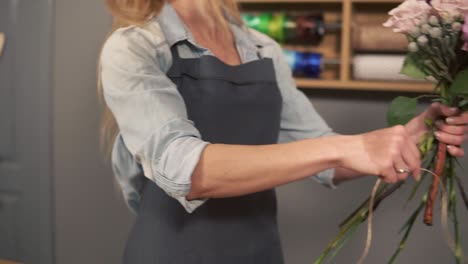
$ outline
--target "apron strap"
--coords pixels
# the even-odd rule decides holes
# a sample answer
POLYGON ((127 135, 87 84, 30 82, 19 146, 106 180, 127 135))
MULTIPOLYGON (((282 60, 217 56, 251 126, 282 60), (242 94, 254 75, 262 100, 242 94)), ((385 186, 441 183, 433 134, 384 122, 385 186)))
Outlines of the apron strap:
POLYGON ((178 45, 176 44, 174 45, 169 49, 171 49, 171 53, 172 55, 173 61, 176 61, 180 59, 180 57, 178 49, 178 45))
POLYGON ((259 60, 265 59, 264 58, 263 51, 263 47, 257 46, 256 49, 257 47, 256 53, 259 60))
POLYGON ((178 45, 176 44, 171 47, 170 47, 172 58, 172 65, 168 70, 166 73, 166 74, 169 78, 174 77, 179 77, 181 73, 181 65, 180 60, 181 60, 178 49, 178 45))

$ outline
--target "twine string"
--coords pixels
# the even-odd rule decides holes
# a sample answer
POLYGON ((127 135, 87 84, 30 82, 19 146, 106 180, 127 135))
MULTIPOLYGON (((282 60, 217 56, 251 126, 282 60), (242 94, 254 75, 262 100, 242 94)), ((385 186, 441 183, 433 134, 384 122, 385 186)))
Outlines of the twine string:
POLYGON ((368 222, 367 231, 367 236, 365 248, 363 253, 357 263, 359 264, 363 264, 368 255, 370 251, 372 241, 373 211, 376 195, 378 189, 382 182, 382 179, 379 178, 376 182, 373 188, 369 204, 368 222))
MULTIPOLYGON (((372 243, 373 229, 373 220, 374 212, 373 210, 378 188, 379 188, 382 182, 382 179, 378 179, 375 184, 372 191, 370 200, 369 205, 368 222, 367 229, 367 236, 364 251, 356 264, 363 264, 366 258, 368 257, 372 243)), ((451 250, 455 253, 456 249, 454 240, 450 234, 448 226, 448 212, 447 191, 444 185, 441 184, 442 188, 442 192, 441 207, 442 210, 441 215, 441 220, 443 228, 446 241, 451 250)), ((422 171, 430 173, 431 175, 440 179, 441 177, 433 172, 424 168, 420 168, 422 171)), ((464 256, 463 252, 461 253, 462 259, 462 263, 464 263, 464 256)))

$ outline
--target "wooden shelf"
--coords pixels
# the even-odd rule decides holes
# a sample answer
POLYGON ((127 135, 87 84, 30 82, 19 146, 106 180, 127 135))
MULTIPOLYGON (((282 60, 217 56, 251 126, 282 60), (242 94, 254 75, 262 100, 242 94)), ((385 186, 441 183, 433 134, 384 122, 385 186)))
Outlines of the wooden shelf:
POLYGON ((360 3, 377 4, 381 3, 384 4, 396 4, 401 3, 404 1, 402 0, 351 0, 352 3, 360 3))
POLYGON ((382 3, 386 4, 393 3, 399 3, 404 2, 401 0, 238 0, 239 3, 244 4, 252 3, 256 4, 271 3, 343 3, 347 2, 354 3, 371 3, 369 4, 382 3))
POLYGON ((238 2, 242 4, 247 3, 259 4, 270 3, 342 3, 343 0, 238 0, 238 2))
POLYGON ((19 264, 21 263, 9 261, 5 260, 0 260, 0 264, 19 264))
POLYGON ((352 90, 382 91, 409 92, 425 93, 434 91, 433 90, 436 85, 428 82, 402 82, 358 81, 350 81, 328 80, 307 79, 303 78, 296 78, 296 83, 299 88, 306 89, 313 89, 317 88, 322 89, 329 89, 352 90))
MULTIPOLYGON (((381 18, 386 19, 386 15, 392 6, 396 6, 404 0, 238 0, 243 9, 251 11, 263 8, 270 11, 275 9, 279 11, 284 10, 284 4, 297 4, 297 8, 301 10, 308 9, 307 4, 312 5, 311 10, 317 11, 317 9, 324 11, 326 21, 339 21, 342 25, 341 33, 334 36, 327 35, 324 40, 323 45, 319 47, 313 47, 313 51, 322 53, 325 58, 339 58, 341 63, 339 67, 334 70, 329 69, 322 72, 322 79, 310 79, 296 78, 297 87, 304 89, 330 89, 353 90, 380 91, 411 92, 424 93, 433 91, 435 84, 427 82, 395 81, 368 81, 354 80, 352 74, 352 58, 354 54, 352 44, 352 26, 355 20, 359 20, 372 21, 376 23, 382 23, 381 18), (333 46, 339 46, 339 48, 334 49, 333 46)), ((287 9, 295 11, 294 7, 287 6, 287 9)))

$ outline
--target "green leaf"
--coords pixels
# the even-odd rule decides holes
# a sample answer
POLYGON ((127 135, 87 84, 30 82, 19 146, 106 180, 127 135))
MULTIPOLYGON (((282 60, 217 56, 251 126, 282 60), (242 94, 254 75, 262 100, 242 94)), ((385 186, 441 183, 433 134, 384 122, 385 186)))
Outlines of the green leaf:
POLYGON ((427 75, 421 69, 418 65, 417 60, 414 53, 409 53, 406 58, 400 73, 408 76, 415 79, 424 79, 427 75))
POLYGON ((463 108, 467 106, 468 106, 468 101, 467 99, 463 99, 463 100, 459 102, 458 106, 459 108, 463 108))
POLYGON ((405 124, 412 119, 415 115, 417 104, 417 98, 412 98, 400 96, 393 100, 389 108, 387 115, 387 121, 389 126, 401 125, 405 124))
POLYGON ((453 83, 450 88, 450 92, 453 94, 468 94, 468 69, 465 69, 457 74, 453 83))

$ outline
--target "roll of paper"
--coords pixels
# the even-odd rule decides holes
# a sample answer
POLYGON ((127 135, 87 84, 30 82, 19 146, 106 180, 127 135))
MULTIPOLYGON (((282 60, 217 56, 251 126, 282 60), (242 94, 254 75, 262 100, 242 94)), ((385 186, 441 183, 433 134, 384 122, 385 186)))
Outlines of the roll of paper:
POLYGON ((383 27, 381 24, 359 24, 357 23, 353 25, 352 42, 353 49, 356 51, 369 52, 404 52, 407 48, 408 42, 404 34, 399 34, 392 31, 391 29, 383 27))
POLYGON ((358 55, 354 56, 353 61, 353 71, 354 79, 361 80, 395 81, 415 81, 407 76, 400 73, 402 67, 405 59, 405 55, 371 55, 367 54, 365 55, 358 55))

